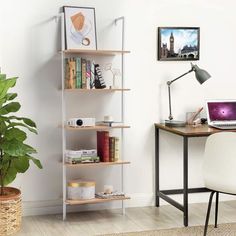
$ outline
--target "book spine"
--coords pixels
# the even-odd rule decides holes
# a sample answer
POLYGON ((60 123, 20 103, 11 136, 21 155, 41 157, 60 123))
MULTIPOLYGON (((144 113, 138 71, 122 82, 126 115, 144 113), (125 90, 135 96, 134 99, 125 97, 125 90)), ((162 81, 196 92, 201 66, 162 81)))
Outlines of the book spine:
POLYGON ((90 89, 91 74, 91 61, 89 60, 87 60, 86 65, 86 88, 89 89, 90 89))
POLYGON ((74 89, 75 87, 76 73, 75 75, 76 69, 75 60, 74 58, 70 58, 68 62, 69 72, 68 85, 68 89, 74 89))
POLYGON ((83 59, 81 59, 81 63, 82 77, 82 89, 86 89, 87 86, 86 81, 86 59, 81 58, 83 59))
POLYGON ((91 71, 90 84, 90 88, 93 89, 94 87, 95 80, 94 82, 95 79, 95 75, 94 77, 95 74, 94 67, 95 62, 93 60, 91 63, 91 71))
POLYGON ((78 57, 76 59, 76 88, 80 88, 79 89, 83 86, 81 86, 82 82, 82 78, 80 77, 82 77, 81 64, 81 59, 82 58, 78 57))
POLYGON ((73 78, 73 89, 77 88, 76 87, 76 60, 74 57, 72 60, 72 64, 73 78))
POLYGON ((100 161, 105 162, 109 162, 109 132, 107 131, 97 131, 97 151, 99 158, 100 156, 100 161))
POLYGON ((119 138, 118 137, 114 137, 114 161, 119 161, 120 157, 119 142, 119 138))
POLYGON ((65 58, 65 85, 64 83, 65 89, 67 89, 69 88, 69 59, 67 58, 65 58))
POLYGON ((110 162, 114 162, 115 160, 115 138, 113 137, 109 137, 109 160, 110 162))
POLYGON ((100 160, 101 159, 97 156, 87 156, 89 157, 84 157, 74 158, 66 157, 66 162, 70 164, 76 164, 90 162, 94 162, 98 163, 100 160))

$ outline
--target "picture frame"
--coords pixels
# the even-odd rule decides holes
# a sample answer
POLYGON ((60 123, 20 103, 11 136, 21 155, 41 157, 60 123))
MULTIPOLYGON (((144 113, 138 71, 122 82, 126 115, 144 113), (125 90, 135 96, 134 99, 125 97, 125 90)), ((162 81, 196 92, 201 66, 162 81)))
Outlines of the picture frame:
POLYGON ((163 61, 185 61, 200 60, 200 27, 158 27, 158 50, 157 54, 158 56, 158 60, 163 61))
POLYGON ((95 8, 89 7, 66 6, 63 6, 64 17, 65 37, 65 50, 72 49, 98 50, 97 49, 97 44, 96 25, 95 8))

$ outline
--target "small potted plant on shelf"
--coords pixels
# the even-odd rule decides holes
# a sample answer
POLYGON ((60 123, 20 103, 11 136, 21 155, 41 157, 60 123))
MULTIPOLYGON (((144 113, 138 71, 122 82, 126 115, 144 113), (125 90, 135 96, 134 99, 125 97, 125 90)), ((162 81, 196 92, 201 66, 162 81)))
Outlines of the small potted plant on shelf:
POLYGON ((21 193, 19 189, 9 187, 5 187, 15 179, 18 173, 25 173, 29 166, 31 160, 38 168, 42 168, 40 161, 31 155, 37 153, 34 148, 26 144, 27 134, 22 129, 26 129, 36 134, 37 134, 36 125, 33 121, 27 118, 12 115, 20 109, 21 105, 17 102, 13 101, 17 96, 17 94, 8 92, 9 89, 15 86, 17 78, 6 78, 6 75, 0 73, 0 235, 10 235, 16 232, 20 229, 21 221, 21 193))

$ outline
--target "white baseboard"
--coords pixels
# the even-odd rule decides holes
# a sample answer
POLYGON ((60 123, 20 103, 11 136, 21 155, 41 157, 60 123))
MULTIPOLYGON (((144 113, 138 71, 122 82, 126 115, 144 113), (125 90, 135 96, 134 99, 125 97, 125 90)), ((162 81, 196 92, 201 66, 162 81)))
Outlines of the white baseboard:
POLYGON ((23 216, 41 215, 56 214, 62 212, 62 200, 50 200, 48 201, 24 201, 22 205, 23 209, 23 216))
MULTIPOLYGON (((26 216, 37 215, 62 214, 62 200, 57 200, 41 201, 27 202, 23 202, 23 215, 26 216)), ((153 194, 135 193, 137 194, 128 194, 132 199, 125 201, 125 207, 129 208, 130 207, 136 207, 155 206, 155 198, 153 194)), ((68 206, 67 212, 71 212, 90 211, 95 210, 112 209, 121 208, 121 201, 116 201, 118 202, 113 202, 97 204, 93 204, 73 207, 68 206)), ((209 193, 202 193, 198 194, 189 194, 189 203, 198 203, 207 202, 209 197, 209 193)), ((236 200, 235 196, 220 194, 220 201, 236 200)), ((173 195, 172 198, 181 203, 184 201, 181 195, 173 195)), ((160 200, 160 205, 164 205, 169 204, 164 201, 160 200)))

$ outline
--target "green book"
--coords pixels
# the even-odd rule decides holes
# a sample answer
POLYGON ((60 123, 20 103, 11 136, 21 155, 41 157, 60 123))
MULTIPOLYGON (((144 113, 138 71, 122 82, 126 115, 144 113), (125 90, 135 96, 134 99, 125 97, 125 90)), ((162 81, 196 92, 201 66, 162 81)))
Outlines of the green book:
POLYGON ((63 65, 65 65, 64 69, 65 73, 65 78, 64 76, 65 80, 64 83, 65 81, 64 85, 65 89, 66 89, 70 88, 68 87, 69 75, 69 59, 67 58, 65 58, 65 64, 63 65))
POLYGON ((87 163, 96 163, 100 162, 100 158, 97 156, 88 157, 90 156, 86 157, 82 157, 74 158, 67 158, 67 162, 72 164, 87 163))
POLYGON ((81 71, 82 80, 81 78, 82 83, 81 87, 82 89, 86 89, 87 88, 86 77, 86 59, 83 59, 82 57, 81 62, 81 69, 82 73, 81 71))
POLYGON ((82 74, 81 63, 81 59, 80 57, 76 57, 76 88, 82 88, 82 74))

